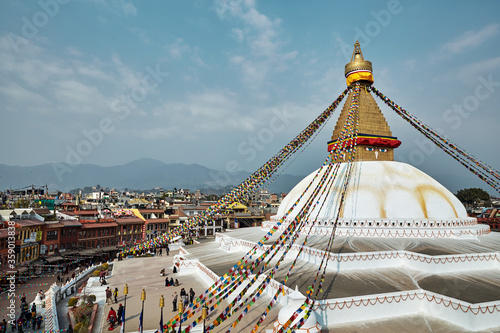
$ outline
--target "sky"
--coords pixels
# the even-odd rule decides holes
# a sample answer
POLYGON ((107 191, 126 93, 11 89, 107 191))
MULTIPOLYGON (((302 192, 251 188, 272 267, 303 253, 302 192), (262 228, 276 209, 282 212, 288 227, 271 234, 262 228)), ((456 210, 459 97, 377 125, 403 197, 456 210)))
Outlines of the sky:
MULTIPOLYGON (((500 166, 499 142, 500 136, 500 2, 400 0, 378 1, 295 1, 220 0, 212 1, 49 0, 31 1, 0 1, 0 164, 24 166, 46 164, 73 167, 80 164, 121 165, 140 158, 152 158, 168 163, 194 163, 231 173, 238 169, 253 172, 284 146, 334 101, 345 88, 344 66, 350 59, 354 42, 359 39, 365 59, 373 63, 375 87, 394 101, 476 157, 498 170, 500 166)), ((404 143, 395 152, 396 160, 410 163, 438 180, 453 192, 461 188, 480 187, 492 194, 499 194, 429 142, 398 116, 377 100, 393 132, 404 143)), ((339 109, 322 131, 284 172, 305 176, 319 167, 324 160, 339 109)))

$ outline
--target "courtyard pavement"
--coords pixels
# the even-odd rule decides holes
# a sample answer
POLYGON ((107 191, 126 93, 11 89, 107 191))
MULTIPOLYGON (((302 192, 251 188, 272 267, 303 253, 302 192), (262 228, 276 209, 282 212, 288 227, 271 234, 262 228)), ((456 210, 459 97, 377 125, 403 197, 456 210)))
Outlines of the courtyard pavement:
MULTIPOLYGON (((163 256, 142 258, 128 258, 121 261, 114 260, 113 274, 107 278, 108 285, 113 291, 116 286, 119 290, 118 304, 105 304, 104 290, 107 286, 101 286, 97 278, 90 279, 87 285, 91 288, 91 293, 96 295, 97 301, 100 305, 100 312, 96 320, 93 333, 110 332, 120 332, 120 325, 115 326, 114 330, 109 331, 109 325, 106 319, 111 306, 116 312, 119 304, 125 304, 125 299, 123 293, 125 283, 128 283, 128 293, 126 303, 125 332, 139 332, 139 318, 142 306, 141 293, 143 288, 146 292, 146 300, 144 304, 144 332, 154 332, 159 329, 160 315, 161 310, 159 306, 160 295, 164 295, 165 303, 163 310, 163 323, 165 324, 177 314, 172 307, 172 296, 174 292, 180 293, 182 287, 188 292, 192 287, 197 296, 206 290, 209 286, 194 270, 181 272, 173 274, 171 269, 174 257, 179 251, 171 251, 169 257, 163 252, 163 256), (180 287, 165 287, 165 277, 160 276, 161 268, 165 268, 169 278, 179 279, 180 287)), ((250 331, 255 323, 255 315, 263 312, 271 298, 263 295, 249 313, 233 331, 235 332, 250 331)), ((272 322, 276 317, 280 307, 276 306, 271 311, 268 319, 266 319, 260 327, 259 332, 272 327, 272 322)), ((223 323, 211 332, 227 331, 233 320, 229 320, 228 323, 223 323)), ((213 321, 217 315, 217 311, 208 315, 207 325, 213 321)), ((190 332, 202 332, 202 325, 198 325, 190 332)), ((188 319, 187 323, 183 323, 183 327, 193 321, 188 319)), ((222 302, 219 309, 228 303, 222 302)))

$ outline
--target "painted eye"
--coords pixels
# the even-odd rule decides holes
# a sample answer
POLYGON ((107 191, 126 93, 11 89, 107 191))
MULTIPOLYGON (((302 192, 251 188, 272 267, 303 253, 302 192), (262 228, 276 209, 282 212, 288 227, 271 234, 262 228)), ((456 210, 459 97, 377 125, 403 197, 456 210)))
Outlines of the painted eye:
POLYGON ((379 151, 382 152, 387 152, 387 149, 385 148, 380 148, 379 151))
POLYGON ((374 150, 373 147, 366 147, 365 149, 368 151, 373 151, 374 150))

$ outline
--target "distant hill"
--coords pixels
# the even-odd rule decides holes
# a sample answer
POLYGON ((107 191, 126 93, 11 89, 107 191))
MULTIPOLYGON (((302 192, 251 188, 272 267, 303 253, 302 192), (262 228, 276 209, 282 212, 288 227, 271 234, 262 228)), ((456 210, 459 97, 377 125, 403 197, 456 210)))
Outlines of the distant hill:
MULTIPOLYGON (((167 164, 153 159, 139 159, 123 165, 106 167, 90 164, 83 164, 75 166, 64 164, 47 164, 26 167, 16 166, 11 166, 0 164, 0 190, 21 188, 33 184, 38 186, 47 185, 50 190, 68 191, 77 188, 99 185, 109 188, 149 189, 159 187, 167 189, 180 188, 195 190, 199 189, 206 192, 215 192, 224 191, 226 187, 231 188, 239 184, 251 174, 244 171, 230 174, 226 172, 212 169, 196 164, 189 165, 178 163, 167 164)), ((267 188, 272 192, 287 192, 304 177, 283 174, 267 188)))

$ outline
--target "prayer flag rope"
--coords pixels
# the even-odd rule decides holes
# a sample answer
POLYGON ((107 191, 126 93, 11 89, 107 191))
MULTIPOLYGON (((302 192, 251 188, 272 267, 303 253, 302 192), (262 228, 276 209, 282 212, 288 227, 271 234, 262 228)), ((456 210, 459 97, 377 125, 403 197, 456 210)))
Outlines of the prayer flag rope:
POLYGON ((500 173, 489 165, 478 159, 448 139, 441 135, 391 100, 374 87, 372 85, 369 89, 375 93, 380 99, 390 107, 399 115, 408 122, 416 129, 440 148, 456 160, 466 168, 495 189, 496 191, 500 193, 500 173))
MULTIPOLYGON (((348 90, 347 88, 321 115, 284 148, 269 161, 233 191, 219 200, 215 205, 210 207, 204 214, 200 214, 195 217, 184 226, 180 230, 189 230, 189 227, 198 226, 198 221, 202 221, 215 212, 221 213, 226 206, 250 192, 254 187, 265 182, 280 165, 294 152, 304 144, 331 115, 337 106, 346 94, 348 90)), ((231 281, 234 283, 235 279, 229 279, 228 276, 234 276, 238 267, 244 262, 246 263, 264 242, 279 228, 279 223, 260 241, 255 246, 251 251, 226 274, 210 288, 198 298, 203 301, 212 291, 222 284, 226 284, 231 281)), ((170 240, 175 237, 175 233, 169 233, 161 236, 153 240, 153 244, 164 242, 170 240)), ((250 266, 257 267, 256 262, 261 262, 257 260, 250 266)), ((239 274, 239 281, 246 276, 239 274)), ((191 315, 189 308, 186 318, 191 315)), ((191 327, 188 327, 185 332, 189 331, 191 327)), ((193 309, 199 309, 199 305, 193 309)), ((140 246, 134 249, 140 249, 140 246)), ((196 325, 197 321, 192 324, 196 325)))

